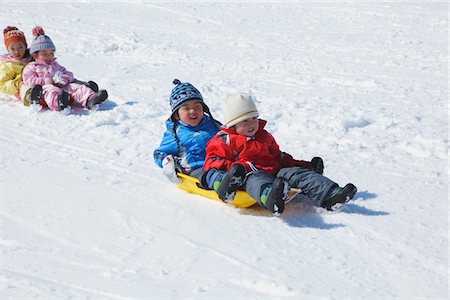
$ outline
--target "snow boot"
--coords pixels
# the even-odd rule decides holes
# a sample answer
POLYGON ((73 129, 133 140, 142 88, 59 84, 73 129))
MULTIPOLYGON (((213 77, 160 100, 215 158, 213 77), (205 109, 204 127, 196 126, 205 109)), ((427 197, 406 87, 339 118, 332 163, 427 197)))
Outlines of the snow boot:
POLYGON ((96 82, 92 81, 88 81, 87 83, 89 88, 93 91, 97 93, 99 90, 99 88, 96 82))
POLYGON ((284 210, 285 204, 285 200, 287 197, 289 190, 289 186, 287 181, 283 178, 277 176, 271 186, 265 188, 261 194, 260 200, 263 205, 270 211, 275 214, 281 214, 284 210))
POLYGON ((86 105, 88 109, 92 109, 94 106, 103 102, 108 98, 108 94, 106 90, 102 89, 94 94, 87 102, 87 105, 86 105))
POLYGON ((233 201, 234 197, 236 193, 236 190, 243 186, 246 174, 246 170, 244 166, 240 164, 235 164, 230 169, 224 176, 220 182, 218 181, 214 182, 214 189, 217 193, 219 198, 223 201, 227 203, 233 201))
POLYGON ((356 194, 357 190, 356 186, 351 183, 349 183, 343 188, 339 188, 339 190, 334 193, 320 205, 328 210, 332 210, 332 208, 335 204, 340 203, 344 204, 345 203, 352 199, 355 194, 356 194))
POLYGON ((31 105, 36 105, 40 103, 40 100, 42 96, 42 92, 43 90, 41 85, 37 85, 33 86, 30 92, 29 101, 31 105))
POLYGON ((311 169, 317 173, 321 175, 323 174, 324 168, 324 164, 322 158, 318 157, 314 157, 311 161, 311 169))
POLYGON ((69 106, 70 102, 69 95, 66 91, 62 90, 58 92, 57 103, 60 110, 62 111, 69 106))

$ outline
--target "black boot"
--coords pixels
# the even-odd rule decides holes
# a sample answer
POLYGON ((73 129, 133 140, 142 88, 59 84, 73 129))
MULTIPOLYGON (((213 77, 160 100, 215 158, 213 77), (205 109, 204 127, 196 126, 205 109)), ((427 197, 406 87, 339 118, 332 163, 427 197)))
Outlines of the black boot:
POLYGON ((322 175, 324 170, 324 164, 322 158, 318 157, 314 157, 311 161, 311 169, 317 173, 322 175))
POLYGON ((108 95, 107 91, 102 89, 94 94, 87 102, 87 105, 86 105, 88 109, 92 109, 95 105, 100 104, 105 101, 108 97, 108 95))
POLYGON ((231 202, 234 198, 237 189, 239 189, 243 185, 245 178, 246 174, 246 170, 244 166, 240 164, 237 164, 232 166, 225 176, 224 176, 219 184, 214 184, 214 188, 216 191, 220 199, 225 202, 231 202))
POLYGON ((324 201, 321 206, 327 209, 328 210, 332 210, 332 208, 335 204, 340 203, 345 203, 352 199, 355 194, 356 194, 357 190, 356 185, 355 187, 352 183, 348 183, 344 188, 342 188, 336 193, 329 198, 324 201))
POLYGON ((34 86, 33 86, 30 92, 30 104, 32 105, 39 104, 42 96, 42 86, 40 85, 36 85, 34 86))
POLYGON ((274 180, 271 187, 266 190, 269 193, 265 194, 263 190, 263 195, 261 195, 261 202, 265 205, 267 209, 273 213, 277 214, 281 214, 284 210, 285 204, 285 200, 287 196, 289 191, 289 187, 288 182, 284 179, 279 177, 274 180))
POLYGON ((58 93, 58 94, 57 100, 58 106, 60 110, 64 110, 65 108, 69 106, 70 102, 69 96, 67 92, 62 90, 58 93))
POLYGON ((92 91, 97 92, 99 91, 99 88, 96 82, 92 81, 88 81, 87 84, 88 82, 88 86, 92 91))

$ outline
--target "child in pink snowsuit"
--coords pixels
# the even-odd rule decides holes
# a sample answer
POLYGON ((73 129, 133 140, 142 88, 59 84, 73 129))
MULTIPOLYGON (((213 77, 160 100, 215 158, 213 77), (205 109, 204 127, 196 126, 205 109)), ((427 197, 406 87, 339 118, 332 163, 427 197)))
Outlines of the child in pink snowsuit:
POLYGON ((44 30, 40 27, 35 27, 32 31, 34 38, 30 47, 30 52, 35 61, 30 63, 24 68, 22 76, 25 84, 31 86, 42 85, 42 98, 39 104, 46 106, 52 110, 63 110, 75 102, 86 108, 90 109, 96 105, 102 103, 107 99, 108 95, 106 90, 100 90, 96 93, 85 85, 75 82, 74 74, 68 71, 56 61, 54 54, 56 48, 50 38, 44 34, 44 30))

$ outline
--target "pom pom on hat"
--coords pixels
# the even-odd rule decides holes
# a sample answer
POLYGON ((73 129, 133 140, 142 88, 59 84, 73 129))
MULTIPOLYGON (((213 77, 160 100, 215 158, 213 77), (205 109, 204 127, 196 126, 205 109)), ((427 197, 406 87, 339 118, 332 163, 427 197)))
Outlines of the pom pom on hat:
POLYGON ((45 33, 42 27, 41 26, 37 26, 32 29, 32 33, 34 37, 34 38, 31 43, 30 49, 30 53, 34 53, 40 51, 40 50, 49 49, 56 50, 55 46, 50 38, 45 33))
POLYGON ((236 93, 226 98, 223 109, 225 120, 225 127, 229 128, 246 119, 259 116, 259 113, 251 95, 244 93, 236 93))
POLYGON ((7 26, 3 31, 4 34, 10 31, 15 30, 19 30, 17 27, 13 26, 7 26))
POLYGON ((8 48, 9 44, 14 41, 20 41, 24 43, 25 47, 27 47, 27 45, 24 33, 14 26, 8 26, 3 30, 5 45, 8 50, 8 48))
POLYGON ((45 33, 42 27, 38 26, 37 26, 33 28, 32 31, 32 35, 36 37, 42 35, 46 34, 45 33))

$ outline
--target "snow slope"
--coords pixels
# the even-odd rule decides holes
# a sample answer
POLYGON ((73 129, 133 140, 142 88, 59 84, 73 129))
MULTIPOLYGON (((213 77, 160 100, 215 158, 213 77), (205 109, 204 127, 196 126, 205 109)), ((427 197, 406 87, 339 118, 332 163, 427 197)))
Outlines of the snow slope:
POLYGON ((448 4, 444 2, 418 2, 184 3, 145 2, 113 3, 2 3, 0 26, 15 25, 25 31, 30 42, 32 26, 41 24, 56 44, 58 61, 80 79, 97 81, 111 96, 99 112, 77 110, 68 116, 48 111, 37 113, 0 94, 1 188, 0 299, 448 299, 448 4), (159 144, 169 112, 168 99, 174 78, 193 83, 202 93, 216 118, 222 119, 221 104, 226 95, 239 90, 252 92, 257 98, 259 110, 283 150, 305 160, 317 155, 325 159, 325 174, 342 185, 352 181, 359 189, 355 200, 334 213, 311 207, 306 199, 289 205, 283 216, 275 217, 260 207, 239 209, 182 192, 169 183, 152 161, 152 150, 159 144))

